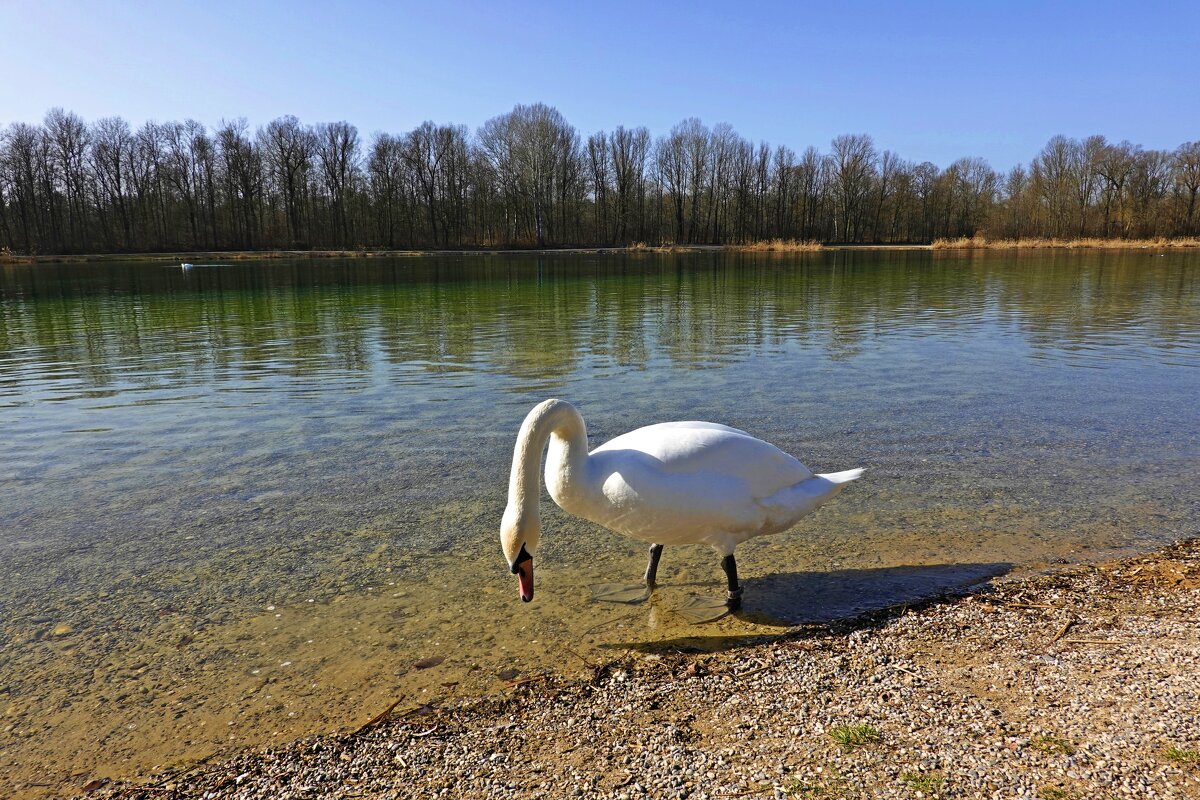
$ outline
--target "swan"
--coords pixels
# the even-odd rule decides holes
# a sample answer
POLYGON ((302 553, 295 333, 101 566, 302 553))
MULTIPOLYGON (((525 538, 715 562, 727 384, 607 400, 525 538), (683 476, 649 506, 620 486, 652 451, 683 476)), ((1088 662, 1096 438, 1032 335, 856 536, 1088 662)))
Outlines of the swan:
POLYGON ((647 591, 654 588, 663 545, 708 543, 720 556, 729 587, 724 605, 730 612, 740 608, 742 595, 734 555, 736 545, 754 537, 784 531, 842 491, 847 483, 861 476, 863 469, 816 475, 791 455, 740 430, 711 422, 687 421, 654 424, 620 435, 588 453, 585 422, 575 406, 552 398, 535 406, 523 420, 515 445, 507 504, 501 523, 501 546, 512 573, 517 575, 520 598, 529 603, 534 596, 533 561, 540 540, 539 471, 543 451, 549 443, 545 466, 545 483, 552 499, 565 511, 617 532, 651 543, 644 580, 647 591))

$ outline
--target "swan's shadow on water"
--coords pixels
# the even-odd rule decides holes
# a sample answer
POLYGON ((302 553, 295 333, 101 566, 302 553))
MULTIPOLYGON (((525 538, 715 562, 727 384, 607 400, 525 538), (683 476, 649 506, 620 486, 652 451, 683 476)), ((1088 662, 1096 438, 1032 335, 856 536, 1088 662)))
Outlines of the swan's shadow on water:
MULTIPOLYGON (((787 630, 799 626, 835 623, 849 631, 879 626, 890 617, 885 610, 925 605, 952 597, 1011 570, 1014 565, 1004 562, 919 565, 815 572, 774 573, 759 577, 745 577, 743 607, 732 615, 742 621, 781 629, 746 635, 705 635, 705 625, 691 625, 696 634, 663 640, 613 643, 604 646, 648 652, 726 650, 758 642, 777 634, 803 635, 803 631, 787 630)), ((707 590, 720 597, 725 596, 715 581, 707 590)), ((667 613, 672 613, 672 607, 664 601, 660 607, 667 613)))

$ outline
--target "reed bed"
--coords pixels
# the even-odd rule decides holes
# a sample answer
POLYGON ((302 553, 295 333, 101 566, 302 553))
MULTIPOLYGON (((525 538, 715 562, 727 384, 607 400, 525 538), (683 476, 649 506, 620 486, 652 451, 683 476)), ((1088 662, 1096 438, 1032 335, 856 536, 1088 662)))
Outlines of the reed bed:
POLYGON ((724 249, 742 252, 811 252, 823 250, 823 246, 820 242, 811 240, 793 240, 774 239, 770 240, 764 240, 738 245, 726 245, 724 249))
POLYGON ((630 252, 637 253, 679 253, 692 252, 699 248, 695 246, 677 245, 676 244, 650 245, 644 242, 633 242, 625 249, 630 252))
POLYGON ((1073 239, 1041 238, 1011 239, 989 239, 981 235, 970 237, 962 237, 954 239, 938 239, 933 242, 932 250, 1005 250, 1028 249, 1143 249, 1166 248, 1200 248, 1200 238, 1195 237, 1138 239, 1079 238, 1073 239))

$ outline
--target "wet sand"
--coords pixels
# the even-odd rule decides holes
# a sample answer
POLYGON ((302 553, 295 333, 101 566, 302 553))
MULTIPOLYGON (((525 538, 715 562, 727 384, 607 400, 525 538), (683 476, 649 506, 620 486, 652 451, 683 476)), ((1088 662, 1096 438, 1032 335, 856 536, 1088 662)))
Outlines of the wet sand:
MULTIPOLYGON (((579 797, 1117 797, 1200 797, 1200 540, 1190 540, 1147 556, 1031 574, 851 618, 796 626, 752 638, 710 626, 682 635, 609 648, 603 656, 567 652, 561 672, 523 670, 518 659, 492 676, 498 685, 482 697, 460 694, 443 685, 424 702, 364 704, 360 728, 126 776, 123 783, 80 777, 70 787, 90 797, 579 797)), ((425 664, 431 687, 444 675, 442 663, 425 664)), ((273 685, 265 678, 259 691, 271 693, 273 685)))

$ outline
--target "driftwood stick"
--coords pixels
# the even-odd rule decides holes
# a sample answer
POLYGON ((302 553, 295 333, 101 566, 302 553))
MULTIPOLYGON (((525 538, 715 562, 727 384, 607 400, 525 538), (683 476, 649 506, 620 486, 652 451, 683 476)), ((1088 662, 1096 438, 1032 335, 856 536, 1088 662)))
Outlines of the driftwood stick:
POLYGON ((592 669, 596 669, 598 666, 585 657, 569 647, 565 645, 561 645, 562 649, 579 659, 586 666, 592 669))
POLYGON ((1058 631, 1050 641, 1050 645, 1062 638, 1067 632, 1077 621, 1074 617, 1065 623, 1058 631))
POLYGON ((742 797, 752 795, 762 794, 773 789, 773 785, 769 784, 756 788, 734 793, 727 793, 715 795, 718 797, 731 798, 742 797))
POLYGON ((548 679, 551 675, 548 673, 542 673, 535 675, 511 681, 506 683, 507 688, 514 688, 534 682, 548 679))
POLYGON ((402 699, 397 699, 381 712, 373 717, 353 733, 358 734, 376 725, 389 715, 400 703, 402 699))
POLYGON ((767 671, 773 667, 775 663, 771 663, 760 667, 740 673, 733 673, 733 677, 739 678, 743 678, 767 671))

